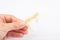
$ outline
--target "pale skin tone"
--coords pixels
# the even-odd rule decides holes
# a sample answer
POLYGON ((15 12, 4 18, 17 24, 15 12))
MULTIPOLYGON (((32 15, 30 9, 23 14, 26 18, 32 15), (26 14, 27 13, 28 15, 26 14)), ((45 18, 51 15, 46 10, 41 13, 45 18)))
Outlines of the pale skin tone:
MULTIPOLYGON (((5 33, 2 35, 2 40, 5 40, 5 38, 10 37, 20 37, 25 36, 23 35, 27 33, 27 26, 25 22, 20 19, 17 18, 11 15, 5 14, 0 14, 0 31, 5 33)), ((0 33, 0 35, 1 35, 1 34, 0 33)))

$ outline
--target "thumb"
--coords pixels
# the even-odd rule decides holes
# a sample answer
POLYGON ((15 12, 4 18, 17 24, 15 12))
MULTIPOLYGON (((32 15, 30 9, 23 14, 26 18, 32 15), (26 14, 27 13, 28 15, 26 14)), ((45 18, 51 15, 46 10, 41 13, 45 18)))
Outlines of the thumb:
POLYGON ((12 23, 14 29, 20 29, 24 27, 25 25, 25 23, 15 22, 12 23))
POLYGON ((11 23, 7 23, 7 24, 9 28, 9 30, 15 30, 22 29, 25 25, 25 23, 23 21, 22 23, 18 22, 15 22, 11 23))

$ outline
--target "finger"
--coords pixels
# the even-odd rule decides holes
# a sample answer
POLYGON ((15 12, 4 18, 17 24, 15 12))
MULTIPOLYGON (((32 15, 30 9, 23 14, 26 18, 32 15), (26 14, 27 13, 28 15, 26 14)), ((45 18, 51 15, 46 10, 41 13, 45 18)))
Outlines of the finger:
MULTIPOLYGON (((8 36, 11 36, 11 34, 15 35, 16 33, 20 33, 15 36, 19 35, 18 37, 20 36, 19 34, 23 34, 23 35, 28 33, 28 31, 23 31, 23 30, 13 30, 8 32, 8 36), (10 34, 10 33, 12 33, 10 34)), ((13 37, 14 37, 14 36, 13 37)))
POLYGON ((18 21, 19 25, 25 27, 26 25, 26 23, 22 20, 17 18, 17 23, 18 21))
POLYGON ((14 32, 9 32, 7 35, 7 37, 21 37, 25 34, 14 32))
POLYGON ((20 30, 13 30, 9 32, 15 32, 25 34, 27 34, 27 29, 26 31, 20 30))
POLYGON ((19 30, 18 29, 18 33, 27 34, 27 31, 19 30))
POLYGON ((21 31, 19 30, 25 31, 29 30, 28 29, 26 26, 18 30, 13 30, 11 31, 17 32, 21 31))
POLYGON ((23 22, 24 24, 24 21, 15 17, 15 16, 5 14, 4 17, 7 22, 21 22, 19 23, 23 22))
POLYGON ((11 21, 16 21, 16 17, 12 16, 13 15, 4 14, 0 14, 0 21, 3 21, 4 23, 13 22, 11 21))
POLYGON ((15 16, 9 15, 4 15, 5 21, 8 23, 16 22, 17 18, 15 16))
POLYGON ((11 32, 16 32, 26 34, 27 32, 27 27, 26 26, 21 29, 17 30, 12 30, 9 32, 13 31, 11 32))
POLYGON ((22 24, 18 22, 14 22, 13 24, 12 22, 12 25, 16 30, 21 29, 26 25, 24 24, 22 24))

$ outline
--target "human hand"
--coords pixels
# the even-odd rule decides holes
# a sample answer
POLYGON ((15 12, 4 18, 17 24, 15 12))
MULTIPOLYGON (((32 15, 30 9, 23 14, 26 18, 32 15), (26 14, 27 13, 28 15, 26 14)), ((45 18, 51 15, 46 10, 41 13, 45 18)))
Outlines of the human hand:
POLYGON ((7 37, 21 37, 25 34, 27 33, 27 26, 25 22, 11 15, 4 14, 0 14, 0 30, 2 31, 6 31, 6 33, 3 39, 5 39, 7 37))

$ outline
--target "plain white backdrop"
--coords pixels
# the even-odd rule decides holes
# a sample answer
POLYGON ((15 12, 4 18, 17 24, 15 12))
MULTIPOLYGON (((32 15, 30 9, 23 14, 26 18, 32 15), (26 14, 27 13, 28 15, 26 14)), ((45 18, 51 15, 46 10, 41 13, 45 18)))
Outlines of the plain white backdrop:
POLYGON ((31 32, 22 38, 9 38, 6 40, 60 40, 60 0, 0 0, 0 14, 9 14, 14 15, 19 18, 24 20, 30 16, 31 16, 37 12, 39 13, 39 16, 35 19, 31 21, 29 22, 31 23, 29 23, 32 30, 31 32))

